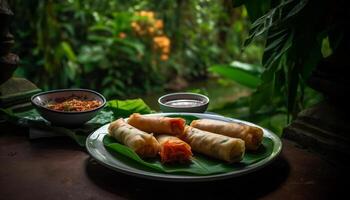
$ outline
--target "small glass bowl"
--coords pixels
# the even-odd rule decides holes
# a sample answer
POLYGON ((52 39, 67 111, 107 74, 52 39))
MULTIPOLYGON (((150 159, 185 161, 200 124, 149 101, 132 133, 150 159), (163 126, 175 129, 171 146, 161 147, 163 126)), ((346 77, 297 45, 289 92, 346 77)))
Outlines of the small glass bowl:
POLYGON ((158 100, 159 105, 162 112, 180 112, 199 113, 203 113, 207 110, 209 103, 209 99, 207 96, 195 93, 183 92, 179 92, 181 93, 171 93, 160 97, 158 100))

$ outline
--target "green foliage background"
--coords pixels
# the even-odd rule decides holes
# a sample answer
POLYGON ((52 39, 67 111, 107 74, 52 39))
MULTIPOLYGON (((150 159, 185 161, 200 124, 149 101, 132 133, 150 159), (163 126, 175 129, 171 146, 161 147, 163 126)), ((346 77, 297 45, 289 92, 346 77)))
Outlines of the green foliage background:
MULTIPOLYGON (((179 78, 191 82, 197 80, 206 80, 210 77, 219 75, 218 83, 219 87, 241 87, 247 94, 223 105, 211 105, 210 111, 258 123, 278 133, 282 133, 282 128, 302 109, 319 101, 322 97, 307 86, 307 80, 312 71, 320 60, 332 54, 341 35, 335 33, 337 25, 329 26, 322 24, 327 6, 324 1, 290 0, 244 0, 230 1, 198 0, 188 1, 180 0, 168 1, 164 0, 154 1, 135 0, 125 1, 102 0, 98 1, 88 0, 38 1, 14 0, 10 2, 15 14, 11 30, 16 39, 16 46, 14 50, 21 58, 21 64, 15 74, 26 77, 44 90, 75 87, 88 88, 99 91, 109 99, 134 97, 151 93, 164 91, 168 83, 179 78), (164 34, 171 40, 171 51, 167 60, 155 59, 156 55, 152 48, 152 39, 138 36, 132 29, 132 21, 139 20, 134 14, 140 11, 153 11, 157 19, 163 20, 164 26, 164 34), (232 80, 239 84, 230 84, 232 80)), ((221 94, 200 88, 191 91, 206 93, 211 99, 220 98, 221 94)), ((237 96, 237 94, 224 94, 237 96)))
POLYGON ((224 64, 236 59, 248 62, 258 63, 262 54, 261 44, 250 46, 246 52, 241 51, 242 44, 248 33, 249 22, 246 11, 242 8, 233 8, 231 1, 210 1, 204 0, 184 1, 180 0, 172 1, 145 1, 141 0, 121 1, 102 0, 98 1, 88 0, 41 1, 37 0, 29 1, 15 0, 11 2, 15 17, 12 29, 16 39, 16 47, 14 51, 20 55, 22 62, 16 74, 27 78, 45 90, 60 88, 79 87, 95 89, 101 92, 108 98, 123 97, 163 90, 166 83, 177 77, 181 77, 191 81, 208 77, 207 68, 214 64, 224 64), (165 33, 171 40, 171 52, 168 60, 154 62, 151 47, 151 41, 136 36, 132 31, 131 24, 135 17, 135 12, 144 10, 155 12, 157 19, 163 20, 165 33), (119 38, 120 33, 126 33, 126 38, 119 38))

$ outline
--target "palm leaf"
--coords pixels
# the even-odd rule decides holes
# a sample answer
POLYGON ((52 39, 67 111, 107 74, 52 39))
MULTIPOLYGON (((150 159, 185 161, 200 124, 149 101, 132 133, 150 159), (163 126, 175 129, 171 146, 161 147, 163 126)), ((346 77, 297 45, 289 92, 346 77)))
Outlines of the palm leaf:
POLYGON ((265 14, 261 16, 261 17, 254 21, 251 28, 250 33, 248 37, 244 43, 244 46, 248 46, 254 39, 265 34, 270 30, 274 28, 279 27, 281 28, 285 26, 285 25, 289 20, 300 12, 302 11, 302 10, 305 6, 307 2, 306 0, 302 0, 298 3, 295 2, 297 1, 291 0, 285 0, 287 1, 282 1, 279 5, 271 9, 265 14), (286 12, 285 10, 291 10, 290 12, 286 12))
POLYGON ((224 65, 214 65, 209 68, 209 71, 212 72, 216 73, 222 76, 230 79, 240 84, 250 88, 256 88, 261 82, 260 78, 259 78, 254 74, 253 74, 246 70, 240 68, 224 65))

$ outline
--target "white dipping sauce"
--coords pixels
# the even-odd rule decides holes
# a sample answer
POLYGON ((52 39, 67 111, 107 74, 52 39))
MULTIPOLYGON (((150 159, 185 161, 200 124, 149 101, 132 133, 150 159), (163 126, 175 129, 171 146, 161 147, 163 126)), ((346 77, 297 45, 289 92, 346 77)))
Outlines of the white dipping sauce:
POLYGON ((163 104, 165 104, 169 106, 176 107, 192 107, 199 106, 204 104, 205 103, 199 100, 189 99, 177 99, 179 100, 174 100, 168 101, 163 104))

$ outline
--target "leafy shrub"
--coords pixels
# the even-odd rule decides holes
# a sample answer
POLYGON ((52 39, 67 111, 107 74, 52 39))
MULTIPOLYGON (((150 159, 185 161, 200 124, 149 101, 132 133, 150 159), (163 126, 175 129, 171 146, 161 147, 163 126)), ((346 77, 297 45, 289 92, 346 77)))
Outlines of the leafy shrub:
POLYGON ((233 9, 231 1, 206 1, 202 0, 186 1, 168 1, 164 0, 156 1, 130 0, 131 1, 87 0, 42 1, 36 0, 31 1, 15 0, 11 2, 15 17, 12 29, 17 41, 15 51, 21 56, 22 62, 16 74, 27 78, 45 90, 59 88, 79 87, 95 89, 102 92, 107 98, 135 96, 145 93, 162 90, 166 82, 179 77, 190 80, 206 78, 208 74, 207 67, 216 64, 223 64, 235 59, 249 62, 258 63, 261 52, 260 44, 251 46, 247 52, 241 52, 241 43, 248 33, 249 20, 244 8, 233 9))

